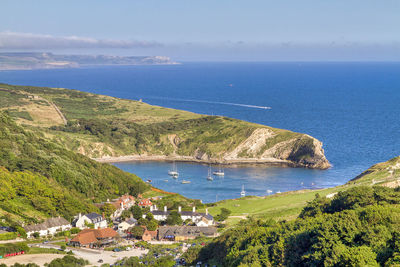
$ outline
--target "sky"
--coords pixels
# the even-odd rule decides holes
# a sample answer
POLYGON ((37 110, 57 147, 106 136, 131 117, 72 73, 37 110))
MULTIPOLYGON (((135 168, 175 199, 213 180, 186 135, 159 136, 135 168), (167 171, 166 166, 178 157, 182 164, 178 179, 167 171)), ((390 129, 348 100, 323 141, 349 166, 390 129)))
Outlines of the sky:
POLYGON ((157 55, 169 56, 176 60, 187 61, 400 61, 400 0, 394 0, 278 0, 197 0, 78 0, 61 1, 47 0, 0 0, 1 13, 0 20, 0 52, 17 51, 43 51, 61 54, 157 55))

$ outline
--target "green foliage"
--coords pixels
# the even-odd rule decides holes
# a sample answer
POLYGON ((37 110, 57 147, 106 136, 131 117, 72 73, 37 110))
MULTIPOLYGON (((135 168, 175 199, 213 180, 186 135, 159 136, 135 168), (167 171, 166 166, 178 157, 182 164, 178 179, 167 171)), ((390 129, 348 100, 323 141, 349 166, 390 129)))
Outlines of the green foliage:
POLYGON ((133 214, 128 210, 123 210, 120 217, 121 217, 122 220, 124 220, 128 218, 131 218, 129 217, 133 214))
POLYGON ((101 210, 108 219, 116 210, 115 206, 110 203, 106 203, 100 208, 101 210))
POLYGON ((133 192, 137 193, 147 190, 148 186, 139 178, 132 174, 126 173, 111 165, 98 163, 86 157, 67 150, 60 146, 41 137, 38 133, 27 131, 16 125, 12 119, 3 112, 0 112, 0 165, 7 169, 0 168, 0 180, 2 184, 0 191, 0 207, 8 212, 17 214, 23 217, 25 216, 10 204, 10 200, 16 199, 20 200, 27 199, 33 208, 49 215, 62 215, 68 219, 80 211, 97 211, 95 207, 89 204, 88 198, 96 201, 119 196, 120 194, 133 192))
POLYGON ((183 224, 183 220, 181 218, 180 214, 176 211, 171 211, 169 215, 167 216, 166 223, 168 225, 181 225, 183 224))
POLYGON ((19 243, 14 243, 0 244, 0 255, 2 256, 6 254, 14 253, 22 251, 27 252, 29 251, 29 248, 26 243, 22 242, 17 242, 19 243))
POLYGON ((137 239, 141 238, 142 237, 145 230, 143 227, 139 226, 135 226, 133 227, 128 230, 132 235, 134 237, 137 239))
POLYGON ((141 207, 137 206, 134 206, 130 208, 130 210, 132 213, 133 217, 137 220, 140 220, 138 219, 142 218, 143 212, 141 207))
POLYGON ((79 267, 88 265, 89 263, 88 261, 83 259, 79 259, 75 257, 70 255, 67 255, 62 258, 55 259, 46 265, 48 267, 79 267))
POLYGON ((38 267, 40 266, 34 263, 29 263, 25 264, 16 263, 10 267, 38 267))
POLYGON ((231 211, 229 209, 225 208, 221 208, 221 210, 220 214, 218 214, 215 218, 215 220, 220 221, 224 221, 228 218, 231 213, 231 211))
POLYGON ((158 226, 158 221, 154 219, 153 219, 149 221, 148 221, 146 226, 149 231, 153 231, 157 230, 158 226))
POLYGON ((17 238, 18 235, 17 232, 6 232, 8 233, 4 233, 0 234, 0 240, 9 240, 17 238))
POLYGON ((234 228, 228 230, 205 247, 199 251, 195 250, 188 251, 186 256, 191 259, 192 264, 200 260, 204 262, 216 262, 224 266, 391 266, 399 263, 400 257, 400 193, 395 189, 376 187, 354 187, 346 191, 339 193, 332 199, 327 199, 316 195, 315 199, 306 206, 296 220, 277 223, 272 221, 252 220, 244 221, 234 228))

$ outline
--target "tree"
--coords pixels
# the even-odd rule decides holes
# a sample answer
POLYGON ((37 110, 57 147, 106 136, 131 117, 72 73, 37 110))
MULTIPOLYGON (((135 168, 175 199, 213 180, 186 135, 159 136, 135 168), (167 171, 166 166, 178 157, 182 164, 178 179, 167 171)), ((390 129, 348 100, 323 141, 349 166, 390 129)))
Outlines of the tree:
POLYGON ((138 224, 142 226, 146 226, 148 221, 144 218, 140 218, 138 221, 138 224))
POLYGON ((116 210, 115 206, 110 203, 108 203, 104 204, 101 208, 101 211, 105 213, 103 214, 107 217, 110 217, 116 210))
POLYGON ((32 234, 34 238, 39 238, 40 235, 39 232, 35 232, 32 234))
POLYGON ((138 219, 142 218, 143 213, 142 208, 141 208, 138 206, 134 206, 130 209, 131 211, 133 216, 136 220, 140 220, 138 219))
POLYGON ((153 214, 150 212, 149 211, 146 215, 146 219, 149 221, 153 220, 154 218, 153 214))
POLYGON ((157 220, 153 219, 149 221, 148 221, 146 226, 149 231, 154 231, 158 228, 158 224, 157 220))
POLYGON ((142 237, 143 234, 145 230, 143 227, 139 226, 135 226, 133 227, 128 230, 131 234, 131 235, 137 239, 142 237))
POLYGON ((183 221, 180 215, 177 211, 172 211, 168 216, 166 220, 167 225, 182 225, 183 221))
POLYGON ((122 220, 124 220, 130 217, 132 214, 129 210, 123 210, 120 217, 121 217, 122 220))
POLYGON ((217 215, 216 218, 217 221, 224 221, 228 218, 231 213, 231 211, 230 210, 225 208, 221 208, 220 214, 217 215))
POLYGON ((61 245, 60 248, 62 251, 65 251, 66 247, 66 245, 61 245))

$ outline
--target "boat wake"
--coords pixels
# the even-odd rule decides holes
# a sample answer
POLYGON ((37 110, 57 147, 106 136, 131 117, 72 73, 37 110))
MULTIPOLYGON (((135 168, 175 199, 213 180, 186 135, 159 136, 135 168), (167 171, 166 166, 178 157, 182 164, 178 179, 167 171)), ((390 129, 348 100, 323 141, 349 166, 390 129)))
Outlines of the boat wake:
POLYGON ((272 109, 272 108, 268 106, 261 106, 248 104, 236 103, 227 102, 211 101, 203 100, 183 99, 177 98, 159 97, 145 97, 151 99, 152 99, 171 100, 169 101, 186 102, 202 103, 211 104, 215 104, 226 105, 244 107, 248 108, 263 109, 267 110, 272 109))

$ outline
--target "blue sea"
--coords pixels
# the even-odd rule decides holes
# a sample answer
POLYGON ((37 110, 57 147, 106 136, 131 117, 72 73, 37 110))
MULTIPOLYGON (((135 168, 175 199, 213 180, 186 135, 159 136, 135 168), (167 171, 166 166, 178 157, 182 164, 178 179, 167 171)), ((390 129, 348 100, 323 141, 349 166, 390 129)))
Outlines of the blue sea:
POLYGON ((169 191, 178 192, 188 197, 201 199, 206 202, 239 197, 243 185, 247 195, 266 195, 268 189, 274 193, 305 188, 318 188, 335 186, 345 183, 375 163, 387 160, 400 154, 400 63, 299 63, 185 63, 181 65, 159 66, 115 66, 75 69, 16 71, 0 71, 0 82, 21 85, 32 85, 71 88, 89 92, 131 99, 140 99, 151 104, 191 111, 204 114, 222 115, 309 134, 323 141, 327 158, 334 166, 328 170, 317 170, 258 166, 252 167, 233 167, 225 168, 225 178, 216 178, 211 182, 206 180, 208 166, 190 163, 177 163, 180 177, 177 181, 166 175, 172 164, 167 162, 141 162, 115 163, 117 167, 141 176, 144 180, 151 179, 156 187, 169 191), (181 179, 190 180, 191 184, 180 184, 181 179), (272 107, 267 109, 259 107, 272 107))

